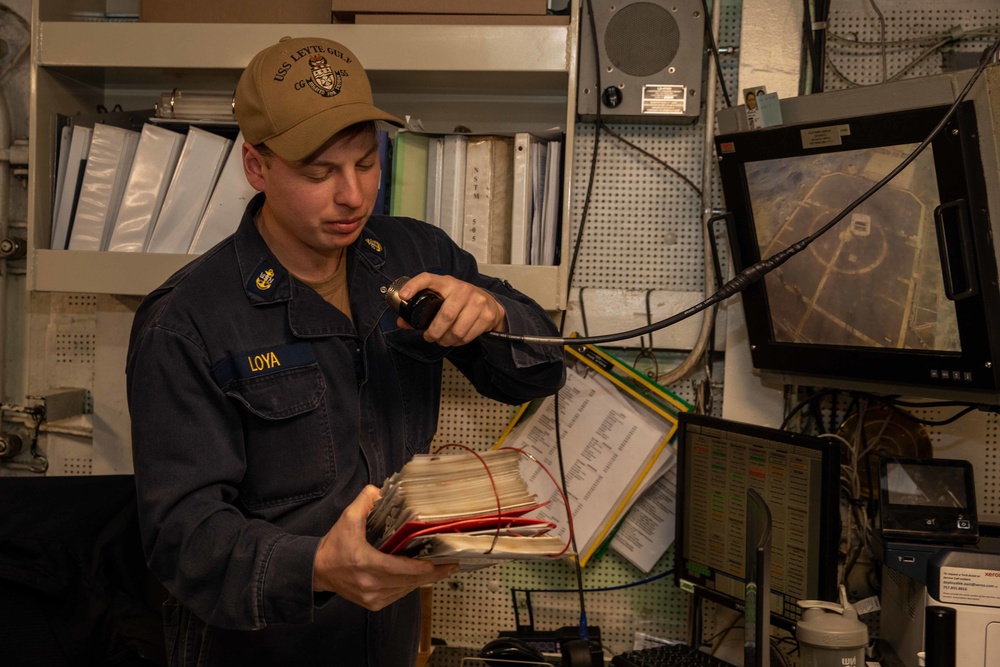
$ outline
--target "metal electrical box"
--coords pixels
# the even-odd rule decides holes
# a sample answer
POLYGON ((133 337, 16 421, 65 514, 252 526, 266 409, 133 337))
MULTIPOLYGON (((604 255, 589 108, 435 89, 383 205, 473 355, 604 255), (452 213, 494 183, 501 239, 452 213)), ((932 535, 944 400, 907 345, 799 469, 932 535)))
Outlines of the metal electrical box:
POLYGON ((596 34, 591 29, 589 17, 581 15, 581 28, 578 103, 578 113, 583 120, 594 120, 600 103, 600 114, 615 121, 643 123, 694 123, 700 117, 705 75, 705 15, 700 0, 622 2, 592 1, 596 34))

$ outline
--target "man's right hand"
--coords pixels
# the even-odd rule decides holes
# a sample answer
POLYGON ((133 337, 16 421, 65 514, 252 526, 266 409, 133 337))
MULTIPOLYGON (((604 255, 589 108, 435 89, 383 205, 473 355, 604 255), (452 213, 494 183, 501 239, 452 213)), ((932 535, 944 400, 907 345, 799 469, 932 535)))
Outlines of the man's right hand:
POLYGON ((458 571, 458 564, 437 565, 407 557, 384 554, 370 545, 366 538, 366 517, 381 493, 377 487, 369 484, 350 505, 322 539, 315 555, 313 573, 313 587, 315 591, 330 591, 367 609, 377 611, 419 587, 446 578, 458 571))

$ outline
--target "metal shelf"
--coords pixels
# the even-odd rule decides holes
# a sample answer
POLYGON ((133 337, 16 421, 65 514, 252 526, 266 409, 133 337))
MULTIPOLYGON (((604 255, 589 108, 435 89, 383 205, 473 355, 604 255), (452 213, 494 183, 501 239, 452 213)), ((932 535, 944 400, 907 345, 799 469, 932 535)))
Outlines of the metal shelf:
MULTIPOLYGON (((52 250, 38 249, 32 255, 33 273, 34 277, 33 290, 43 292, 87 293, 143 296, 161 285, 168 277, 194 259, 198 255, 52 250)), ((508 281, 516 288, 533 298, 548 310, 558 310, 560 296, 563 292, 559 266, 481 265, 482 272, 508 281)))
MULTIPOLYGON (((543 131, 557 126, 565 129, 566 162, 571 165, 574 127, 577 50, 576 16, 566 25, 422 25, 133 23, 68 21, 70 5, 62 0, 47 0, 34 8, 30 153, 35 174, 51 173, 55 151, 55 114, 91 114, 97 108, 151 109, 161 93, 177 87, 214 92, 232 92, 240 73, 262 44, 272 43, 286 35, 310 34, 347 43, 367 69, 377 103, 397 115, 419 119, 427 132, 448 132, 461 123, 475 132, 543 131)), ((48 292, 144 295, 193 258, 188 256, 48 250, 52 181, 36 177, 29 185, 29 237, 28 290, 48 292)), ((491 265, 482 267, 485 273, 503 278, 550 310, 566 308, 566 265, 560 266, 491 265)), ((563 221, 569 221, 569 169, 564 182, 563 221)), ((568 232, 563 230, 563 257, 568 255, 568 232)))
POLYGON ((565 77, 576 54, 567 48, 571 42, 569 26, 467 26, 345 25, 189 24, 57 22, 38 23, 35 57, 38 66, 62 68, 114 68, 229 69, 240 71, 259 49, 259 45, 274 42, 286 35, 308 34, 337 40, 349 45, 369 72, 476 72, 553 73, 565 77))

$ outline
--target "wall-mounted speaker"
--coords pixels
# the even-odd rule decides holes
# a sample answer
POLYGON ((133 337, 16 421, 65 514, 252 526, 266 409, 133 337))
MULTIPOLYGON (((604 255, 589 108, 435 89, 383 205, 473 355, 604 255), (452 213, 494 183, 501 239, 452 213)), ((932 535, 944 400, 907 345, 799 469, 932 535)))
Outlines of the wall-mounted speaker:
POLYGON ((584 3, 581 13, 581 30, 578 87, 578 113, 583 120, 594 120, 599 106, 601 115, 615 121, 646 123, 672 123, 695 122, 700 117, 705 70, 705 14, 700 0, 663 0, 626 1, 591 0, 584 3), (588 6, 593 8, 596 34, 591 28, 588 6))

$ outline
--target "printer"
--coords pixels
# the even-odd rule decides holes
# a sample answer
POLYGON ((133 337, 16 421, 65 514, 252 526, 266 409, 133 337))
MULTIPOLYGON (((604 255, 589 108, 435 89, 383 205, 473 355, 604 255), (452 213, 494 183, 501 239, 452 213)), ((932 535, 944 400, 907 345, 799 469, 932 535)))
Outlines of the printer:
POLYGON ((951 547, 925 544, 885 543, 884 548, 880 638, 888 643, 904 667, 918 667, 918 652, 923 652, 932 641, 945 646, 954 646, 956 667, 994 667, 1000 664, 1000 538, 982 537, 975 546, 951 547), (925 627, 926 609, 940 607, 954 609, 954 630, 925 627))

